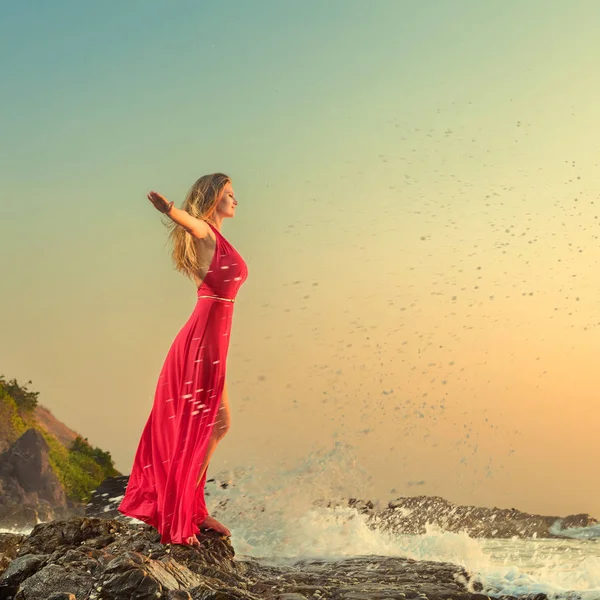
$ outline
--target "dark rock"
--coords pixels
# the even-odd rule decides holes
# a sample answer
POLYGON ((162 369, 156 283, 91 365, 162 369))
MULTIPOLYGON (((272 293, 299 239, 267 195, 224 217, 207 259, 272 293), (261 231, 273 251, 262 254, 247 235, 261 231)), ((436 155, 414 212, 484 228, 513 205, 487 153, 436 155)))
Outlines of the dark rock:
POLYGON ((0 533, 0 574, 7 568, 10 562, 17 556, 19 547, 25 538, 25 535, 4 533, 0 533))
POLYGON ((43 436, 37 429, 31 428, 21 435, 0 457, 0 474, 4 491, 2 504, 20 502, 27 504, 34 504, 41 500, 49 503, 51 507, 66 507, 66 497, 63 488, 50 465, 49 456, 49 447, 43 436), (6 497, 12 494, 11 498, 6 497))
MULTIPOLYGON (((439 497, 417 496, 399 498, 389 503, 387 509, 367 511, 371 526, 377 527, 397 534, 405 534, 420 535, 426 533, 426 526, 433 524, 446 531, 453 532, 466 532, 470 537, 481 538, 510 538, 515 536, 521 538, 555 538, 562 537, 551 532, 551 527, 561 519, 555 516, 545 516, 521 512, 513 508, 509 509, 489 508, 453 504, 439 497)), ((578 515, 562 520, 565 528, 565 522, 579 526, 595 525, 599 522, 588 515, 578 515)))
POLYGON ((100 575, 104 563, 106 559, 106 555, 102 552, 95 549, 87 548, 82 546, 78 548, 69 548, 66 552, 60 551, 54 553, 49 560, 56 564, 63 565, 82 572, 88 572, 95 576, 100 575))
POLYGON ((127 556, 123 555, 112 560, 106 568, 102 585, 101 597, 113 600, 127 600, 131 598, 148 600, 162 597, 163 587, 159 580, 151 576, 149 570, 144 568, 144 563, 141 557, 127 556))
POLYGON ((74 594, 76 598, 87 598, 89 595, 94 583, 92 577, 88 574, 70 570, 60 565, 48 564, 39 571, 28 578, 20 584, 15 600, 39 600, 43 598, 48 598, 52 593, 59 592, 74 594))
POLYGON ((2 574, 0 581, 0 585, 11 587, 18 587, 20 583, 39 570, 45 565, 50 555, 25 555, 15 559, 9 564, 7 569, 2 574))
POLYGON ((578 514, 574 515, 570 515, 561 519, 561 525, 563 529, 573 528, 588 527, 599 524, 598 521, 587 514, 578 514))
POLYGON ((258 600, 257 596, 243 592, 243 591, 227 588, 213 590, 209 590, 202 588, 196 588, 191 591, 192 600, 258 600))
POLYGON ((34 527, 31 533, 21 545, 18 554, 43 554, 78 546, 89 540, 94 540, 104 535, 111 534, 125 530, 126 526, 121 523, 99 519, 94 519, 75 517, 69 520, 55 521, 39 524, 34 527))
POLYGON ((208 581, 216 587, 223 585, 234 587, 244 587, 246 582, 243 576, 237 573, 233 567, 226 568, 223 564, 218 566, 195 563, 189 566, 192 571, 203 578, 206 581, 208 581))
POLYGON ((125 493, 129 477, 129 475, 107 478, 101 484, 92 494, 90 500, 85 508, 85 515, 91 517, 98 517, 106 519, 123 520, 127 519, 117 509, 125 493))
POLYGON ((184 590, 169 590, 166 596, 166 600, 193 600, 189 592, 184 590))
POLYGON ((41 521, 46 521, 71 515, 77 508, 72 502, 68 501, 62 485, 50 465, 48 444, 37 429, 31 428, 24 433, 0 455, 0 527, 9 528, 23 528, 30 527, 41 521))
MULTIPOLYGON (((28 600, 36 594, 41 598, 48 592, 74 593, 78 597, 84 597, 94 583, 99 598, 161 598, 172 592, 195 590, 196 595, 217 591, 221 593, 226 585, 245 587, 243 576, 236 576, 232 561, 234 553, 229 540, 209 533, 201 537, 203 545, 201 552, 187 546, 163 545, 157 532, 149 526, 128 526, 122 522, 82 517, 75 517, 69 520, 38 524, 27 538, 18 538, 19 544, 14 543, 16 536, 12 536, 13 544, 4 543, 14 560, 9 564, 2 581, 7 594, 18 587, 19 600, 28 600), (60 578, 63 583, 55 588, 50 587, 60 578)), ((252 597, 234 589, 235 597, 252 597)))

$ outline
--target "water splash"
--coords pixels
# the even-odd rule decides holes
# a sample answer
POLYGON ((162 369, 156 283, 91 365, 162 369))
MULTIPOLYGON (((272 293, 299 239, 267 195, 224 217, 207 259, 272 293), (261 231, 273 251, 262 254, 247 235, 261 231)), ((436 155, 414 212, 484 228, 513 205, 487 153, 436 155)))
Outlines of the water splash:
POLYGON ((478 583, 483 586, 483 592, 492 596, 544 593, 551 597, 561 598, 576 597, 586 600, 600 600, 600 546, 583 533, 576 539, 547 540, 543 539, 473 539, 465 533, 450 533, 431 525, 423 535, 393 535, 357 509, 349 507, 340 494, 351 489, 363 489, 359 497, 368 498, 369 494, 363 490, 366 480, 356 465, 349 449, 337 447, 333 451, 312 456, 294 469, 273 473, 260 472, 256 469, 240 470, 223 474, 228 481, 227 489, 218 489, 210 492, 210 503, 215 515, 231 529, 233 544, 239 557, 247 555, 274 563, 314 558, 331 561, 358 556, 371 556, 375 563, 378 556, 391 556, 452 563, 462 566, 473 575, 465 584, 474 592, 478 583), (324 498, 340 498, 340 505, 328 506, 315 501, 324 498))
POLYGON ((551 526, 550 531, 553 534, 568 538, 577 539, 600 539, 600 525, 594 525, 586 527, 577 527, 565 529, 562 528, 562 520, 559 520, 551 526))

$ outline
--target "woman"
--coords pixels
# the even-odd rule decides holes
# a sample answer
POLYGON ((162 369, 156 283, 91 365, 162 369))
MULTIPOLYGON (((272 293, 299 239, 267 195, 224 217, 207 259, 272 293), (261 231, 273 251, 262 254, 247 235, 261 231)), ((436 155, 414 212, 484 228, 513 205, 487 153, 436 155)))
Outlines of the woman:
POLYGON ((174 340, 161 371, 150 416, 143 431, 124 498, 118 511, 154 526, 161 535, 161 542, 197 546, 199 529, 212 529, 226 536, 230 535, 229 529, 208 515, 204 497, 204 489, 208 464, 217 444, 228 430, 230 420, 225 375, 234 300, 248 273, 244 260, 220 232, 223 219, 234 217, 237 204, 230 178, 221 173, 202 176, 191 188, 181 209, 176 208, 158 193, 150 192, 147 197, 159 211, 171 219, 172 258, 176 268, 196 282, 198 300, 192 315, 174 340))

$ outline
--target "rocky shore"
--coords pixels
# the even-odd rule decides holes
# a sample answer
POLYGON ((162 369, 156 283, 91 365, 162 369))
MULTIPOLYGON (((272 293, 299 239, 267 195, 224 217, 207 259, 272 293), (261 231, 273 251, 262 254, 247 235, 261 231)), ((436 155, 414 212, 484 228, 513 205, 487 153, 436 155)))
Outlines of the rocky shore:
MULTIPOLYGON (((127 483, 127 476, 109 478, 96 490, 86 508, 86 514, 36 524, 29 535, 10 533, 0 534, 0 600, 227 600, 231 599, 332 600, 387 599, 410 600, 487 600, 477 576, 454 564, 397 557, 364 556, 333 560, 264 560, 246 557, 237 558, 229 539, 210 532, 201 535, 201 549, 160 543, 158 532, 146 525, 132 523, 116 511, 127 483)), ((448 531, 464 531, 473 537, 557 537, 549 531, 558 522, 564 528, 593 526, 598 522, 588 515, 574 515, 563 519, 529 514, 512 509, 482 508, 456 505, 437 497, 398 498, 384 507, 375 507, 371 502, 352 499, 343 503, 316 503, 326 507, 350 506, 365 516, 370 526, 399 534, 423 534, 430 523, 448 531)), ((208 483, 207 494, 228 486, 213 480, 208 483)), ((222 495, 215 513, 227 508, 228 499, 222 495)), ((545 600, 544 594, 526 598, 545 600)))
MULTIPOLYGON (((182 546, 160 544, 157 532, 147 525, 131 525, 111 519, 75 517, 70 519, 38 524, 29 535, 0 534, 0 600, 210 600, 261 599, 300 600, 304 599, 335 600, 383 599, 486 600, 488 596, 478 593, 469 573, 457 565, 400 558, 379 558, 375 564, 365 557, 334 561, 306 560, 284 566, 269 564, 256 560, 235 560, 233 547, 228 539, 208 533, 201 537, 202 546, 200 550, 182 546)), ((544 595, 537 595, 534 600, 544 600, 544 595)))
POLYGON ((564 517, 539 515, 520 511, 514 508, 506 509, 481 507, 454 504, 440 497, 431 496, 400 497, 383 508, 376 508, 371 502, 351 499, 347 504, 368 517, 368 523, 377 528, 397 534, 420 535, 426 533, 427 526, 434 526, 451 533, 464 532, 474 538, 492 538, 509 539, 515 537, 523 539, 540 538, 554 539, 564 537, 556 531, 587 527, 598 525, 599 521, 588 514, 577 514, 564 517))

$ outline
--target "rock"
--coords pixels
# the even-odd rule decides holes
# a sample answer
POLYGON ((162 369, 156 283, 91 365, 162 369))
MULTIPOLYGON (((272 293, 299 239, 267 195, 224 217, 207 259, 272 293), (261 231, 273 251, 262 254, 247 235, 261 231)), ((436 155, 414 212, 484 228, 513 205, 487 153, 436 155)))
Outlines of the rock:
POLYGON ((66 568, 60 565, 48 564, 39 571, 26 579, 20 584, 15 600, 39 600, 43 598, 48 598, 52 593, 59 592, 72 594, 77 598, 87 598, 89 595, 94 583, 91 575, 66 568))
POLYGON ((166 600, 193 600, 189 592, 184 590, 171 590, 167 593, 166 600))
POLYGON ((92 494, 90 500, 85 508, 85 515, 89 517, 98 517, 106 519, 127 520, 125 516, 117 510, 125 492, 129 478, 129 475, 107 478, 92 494))
POLYGON ((577 514, 575 515, 570 515, 561 519, 561 525, 563 529, 589 527, 596 525, 598 525, 598 520, 594 519, 587 514, 577 514))
POLYGON ((34 555, 28 554, 17 558, 11 562, 3 573, 0 579, 0 585, 8 587, 17 587, 26 579, 42 568, 47 562, 49 555, 34 555))
MULTIPOLYGON (((300 560, 292 564, 276 565, 253 559, 235 560, 230 540, 209 532, 200 536, 201 548, 160 543, 160 536, 152 527, 96 518, 74 517, 70 519, 37 525, 28 537, 6 534, 0 540, 0 547, 10 561, 0 576, 0 600, 38 600, 75 598, 79 600, 298 600, 310 598, 317 600, 392 600, 489 600, 479 582, 462 567, 452 564, 395 557, 357 557, 334 561, 300 560)), ((542 594, 528 600, 547 600, 542 594)))
POLYGON ((48 445, 42 435, 37 429, 31 428, 24 433, 7 449, 0 456, 0 528, 25 528, 34 526, 36 523, 66 516, 72 513, 76 508, 66 497, 64 490, 50 465, 48 445))
POLYGON ((0 533, 0 574, 4 571, 12 560, 16 558, 20 544, 25 540, 26 536, 18 534, 0 533))
POLYGON ((465 570, 456 565, 427 561, 419 561, 395 557, 357 557, 334 561, 298 561, 290 568, 261 566, 260 578, 248 590, 263 598, 275 598, 283 594, 297 594, 309 598, 336 599, 392 599, 427 598, 431 600, 445 600, 449 598, 456 600, 465 600, 471 596, 467 591, 467 585, 471 577, 465 570))
MULTIPOLYGON (((118 556, 110 562, 106 568, 102 582, 101 598, 126 600, 130 598, 135 598, 141 600, 160 598, 163 594, 164 588, 159 579, 151 576, 149 570, 145 568, 144 562, 141 557, 130 556, 118 556)), ((173 579, 171 589, 178 589, 177 582, 173 579)))
POLYGON ((208 590, 200 588, 197 588, 191 591, 192 600, 258 600, 257 596, 243 592, 243 591, 225 588, 224 589, 208 590))
MULTIPOLYGON (((420 535, 425 533, 427 525, 434 525, 445 531, 454 532, 466 532, 470 537, 481 538, 555 538, 562 537, 551 532, 551 528, 560 518, 555 516, 544 516, 521 512, 513 508, 509 509, 488 508, 454 504, 440 497, 418 496, 399 498, 389 503, 387 508, 382 510, 366 510, 371 525, 396 534, 405 534, 420 535)), ((595 525, 599 522, 588 515, 574 515, 563 520, 562 526, 566 527, 565 522, 579 526, 595 525)))
MULTIPOLYGON (((8 487, 14 493, 11 502, 19 501, 28 504, 32 504, 39 501, 47 501, 51 507, 66 507, 66 496, 60 483, 50 465, 49 456, 49 447, 41 433, 37 429, 31 428, 26 431, 15 441, 13 445, 0 456, 0 474, 5 491, 8 487)), ((8 503, 4 497, 3 504, 8 503)))
POLYGON ((74 595, 78 598, 87 598, 93 589, 98 599, 136 598, 140 600, 148 598, 186 597, 178 592, 185 592, 193 599, 217 592, 222 596, 226 592, 236 598, 255 598, 243 590, 229 589, 245 585, 243 577, 235 574, 235 567, 231 565, 234 553, 229 540, 209 533, 202 537, 203 546, 200 552, 190 547, 161 544, 159 534, 150 526, 128 526, 123 522, 94 518, 74 517, 68 520, 37 524, 28 537, 5 534, 0 545, 11 560, 0 575, 0 598, 15 595, 15 600, 26 600, 44 598, 55 592, 74 595))
POLYGON ((77 547, 87 541, 93 542, 102 536, 124 531, 126 526, 121 523, 106 520, 75 517, 69 520, 55 521, 36 525, 29 536, 21 544, 19 554, 49 554, 57 550, 66 550, 72 547, 77 547))

